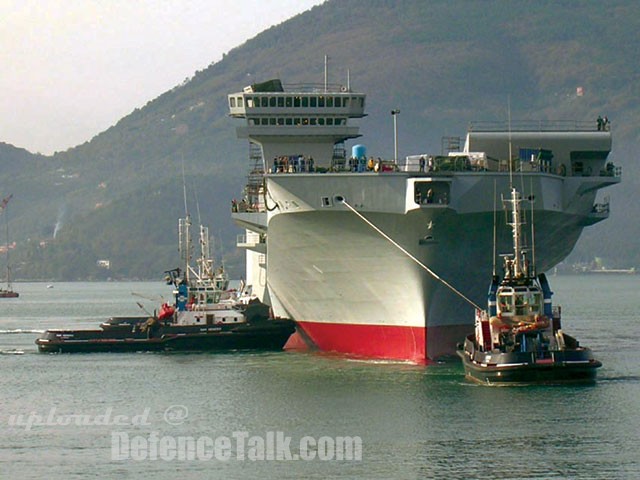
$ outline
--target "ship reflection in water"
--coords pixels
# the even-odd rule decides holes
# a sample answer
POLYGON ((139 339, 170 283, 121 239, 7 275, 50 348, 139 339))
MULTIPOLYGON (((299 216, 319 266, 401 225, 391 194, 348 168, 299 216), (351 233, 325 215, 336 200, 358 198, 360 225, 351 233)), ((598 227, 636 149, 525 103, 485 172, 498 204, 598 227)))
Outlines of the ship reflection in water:
POLYGON ((212 469, 224 471, 226 478, 332 478, 369 479, 460 478, 517 478, 640 479, 640 359, 636 354, 639 337, 637 325, 637 276, 620 275, 603 278, 587 275, 559 275, 552 280, 555 303, 564 305, 562 328, 595 350, 602 363, 595 386, 568 385, 561 388, 543 385, 509 388, 483 388, 465 380, 463 365, 457 361, 425 367, 390 361, 356 361, 334 354, 285 352, 183 353, 40 355, 34 341, 40 331, 60 326, 76 329, 112 314, 135 315, 137 308, 131 297, 132 290, 151 297, 172 292, 159 282, 57 283, 52 291, 40 283, 20 283, 20 298, 3 304, 0 337, 0 360, 4 366, 0 392, 3 420, 2 479, 41 478, 64 480, 71 478, 122 478, 148 478, 151 470, 155 480, 174 480, 177 468, 184 479, 217 478, 212 469), (298 453, 300 438, 359 436, 362 440, 362 461, 250 461, 245 448, 245 460, 236 460, 236 448, 228 461, 147 460, 112 460, 111 443, 113 431, 146 438, 155 431, 161 437, 231 437, 234 432, 256 437, 280 431, 291 438, 292 453, 298 453), (34 426, 30 431, 9 424, 10 416, 35 412, 45 420, 53 407, 58 415, 103 416, 107 410, 132 418, 149 409, 149 426, 75 424, 34 426), (173 404, 185 406, 189 413, 179 426, 165 422, 165 413, 173 404))

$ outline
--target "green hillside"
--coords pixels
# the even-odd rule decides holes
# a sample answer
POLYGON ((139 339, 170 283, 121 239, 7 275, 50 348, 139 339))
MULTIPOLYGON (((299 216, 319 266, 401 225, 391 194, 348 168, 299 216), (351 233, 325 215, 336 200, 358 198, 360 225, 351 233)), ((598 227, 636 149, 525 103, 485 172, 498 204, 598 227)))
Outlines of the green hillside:
POLYGON ((638 174, 634 160, 640 114, 639 70, 636 49, 640 20, 640 3, 628 1, 539 1, 331 0, 268 30, 226 54, 223 59, 194 74, 192 78, 141 107, 83 145, 44 158, 0 143, 0 193, 14 193, 9 217, 13 238, 18 243, 16 275, 20 278, 98 278, 106 273, 95 268, 95 261, 109 255, 115 267, 108 273, 115 277, 158 277, 176 258, 176 220, 182 213, 182 165, 194 185, 190 195, 198 194, 203 220, 216 230, 234 275, 241 276, 240 255, 234 248, 236 230, 229 217, 229 201, 240 194, 248 167, 246 142, 235 139, 236 123, 227 116, 226 94, 262 80, 279 77, 286 83, 323 81, 323 56, 329 55, 330 82, 345 83, 349 74, 352 88, 367 93, 368 116, 361 121, 362 143, 376 156, 393 156, 391 108, 399 108, 399 155, 439 151, 442 136, 464 135, 469 121, 506 119, 509 99, 513 119, 592 119, 605 114, 613 121, 614 149, 611 160, 624 167, 623 184, 604 192, 612 197, 612 218, 587 230, 573 258, 603 257, 611 266, 640 265, 640 254, 634 246, 639 227, 624 219, 638 217, 638 203, 624 200, 635 197, 638 174), (585 95, 575 94, 580 86, 585 95))

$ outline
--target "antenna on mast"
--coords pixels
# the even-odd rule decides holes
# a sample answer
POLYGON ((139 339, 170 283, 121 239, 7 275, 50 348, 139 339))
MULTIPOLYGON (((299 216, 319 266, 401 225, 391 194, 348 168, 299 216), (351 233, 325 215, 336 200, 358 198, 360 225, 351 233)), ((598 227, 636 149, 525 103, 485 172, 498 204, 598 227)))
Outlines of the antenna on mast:
POLYGON ((534 275, 535 273, 535 268, 536 264, 535 257, 535 230, 534 223, 535 225, 534 218, 534 206, 535 196, 533 193, 533 183, 531 178, 530 180, 530 187, 531 191, 529 199, 531 206, 531 250, 532 254, 531 256, 532 264, 534 268, 534 275))
POLYGON ((513 178, 512 155, 512 143, 511 120, 510 93, 508 96, 508 141, 509 147, 508 151, 509 159, 508 157, 509 167, 509 183, 510 189, 513 188, 513 178))
POLYGON ((184 156, 181 152, 182 179, 183 181, 183 196, 185 215, 189 216, 187 204, 186 182, 185 175, 184 156))
POLYGON ((329 57, 325 53, 324 58, 324 92, 327 93, 328 91, 328 61, 329 57))
POLYGON ((494 190, 493 221, 493 271, 492 273, 495 278, 496 275, 497 250, 497 204, 496 206, 497 188, 496 181, 494 178, 494 190))
POLYGON ((194 182, 192 186, 194 193, 194 198, 196 205, 196 211, 199 225, 200 224, 202 224, 200 209, 199 205, 199 201, 196 187, 194 182))
POLYGON ((190 279, 191 259, 191 249, 192 249, 190 233, 191 222, 188 210, 185 172, 184 159, 184 155, 181 154, 182 175, 183 183, 183 197, 185 213, 185 219, 179 219, 178 225, 179 249, 184 265, 185 279, 188 283, 190 279))

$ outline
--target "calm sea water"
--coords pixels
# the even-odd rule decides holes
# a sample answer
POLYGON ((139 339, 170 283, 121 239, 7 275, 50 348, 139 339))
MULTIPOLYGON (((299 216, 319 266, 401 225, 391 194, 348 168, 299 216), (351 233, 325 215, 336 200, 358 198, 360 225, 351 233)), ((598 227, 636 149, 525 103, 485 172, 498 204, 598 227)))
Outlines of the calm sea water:
POLYGON ((158 303, 130 293, 135 292, 147 297, 170 296, 169 288, 159 283, 66 283, 47 290, 45 283, 17 284, 21 298, 0 303, 0 479, 152 478, 156 480, 218 478, 308 479, 521 478, 640 479, 640 358, 637 353, 640 338, 639 299, 640 276, 559 276, 550 278, 556 302, 563 305, 563 328, 593 349, 604 365, 594 386, 543 386, 494 388, 470 384, 464 379, 461 364, 453 362, 425 367, 394 363, 356 361, 333 356, 298 352, 203 354, 168 353, 39 355, 34 344, 38 329, 69 327, 94 327, 108 316, 141 314, 137 301, 151 311, 158 303), (362 460, 338 458, 340 437, 361 438, 362 460), (274 449, 294 455, 315 451, 314 459, 286 460, 287 455, 273 456, 274 449), (180 437, 200 449, 178 459, 180 437), (274 447, 275 435, 282 435, 282 442, 274 447), (301 450, 301 442, 313 448, 301 450))

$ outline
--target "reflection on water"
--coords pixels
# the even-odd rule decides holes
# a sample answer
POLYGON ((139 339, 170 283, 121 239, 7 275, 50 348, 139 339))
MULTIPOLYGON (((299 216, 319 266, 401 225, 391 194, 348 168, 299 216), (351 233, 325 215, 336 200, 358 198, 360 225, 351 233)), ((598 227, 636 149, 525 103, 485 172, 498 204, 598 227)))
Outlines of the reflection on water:
MULTIPOLYGON (((351 478, 374 479, 401 478, 639 478, 640 466, 636 457, 640 447, 640 375, 640 361, 633 352, 639 336, 634 301, 638 278, 632 277, 552 277, 557 303, 563 304, 563 328, 592 348, 604 364, 594 385, 493 388, 465 382, 461 364, 455 361, 424 367, 395 362, 365 361, 324 354, 292 352, 211 354, 163 353, 50 355, 38 354, 33 342, 41 329, 64 327, 94 327, 107 316, 140 314, 133 291, 152 296, 171 294, 163 284, 56 284, 55 289, 46 289, 44 284, 21 284, 19 302, 3 303, 0 330, 1 369, 0 391, 2 435, 0 439, 0 471, 8 478, 83 478, 99 473, 106 478, 227 478, 351 478), (58 414, 99 415, 109 408, 116 414, 133 416, 149 410, 149 426, 124 427, 129 433, 217 437, 245 431, 262 437, 268 432, 283 432, 296 443, 303 436, 360 436, 364 445, 362 461, 153 461, 111 460, 111 438, 114 426, 40 426, 29 431, 8 423, 9 416, 34 412, 45 416, 53 407, 58 414), (185 407, 188 414, 183 423, 173 425, 164 420, 166 410, 176 405, 185 407)), ((145 308, 153 310, 153 303, 143 300, 145 308)))

